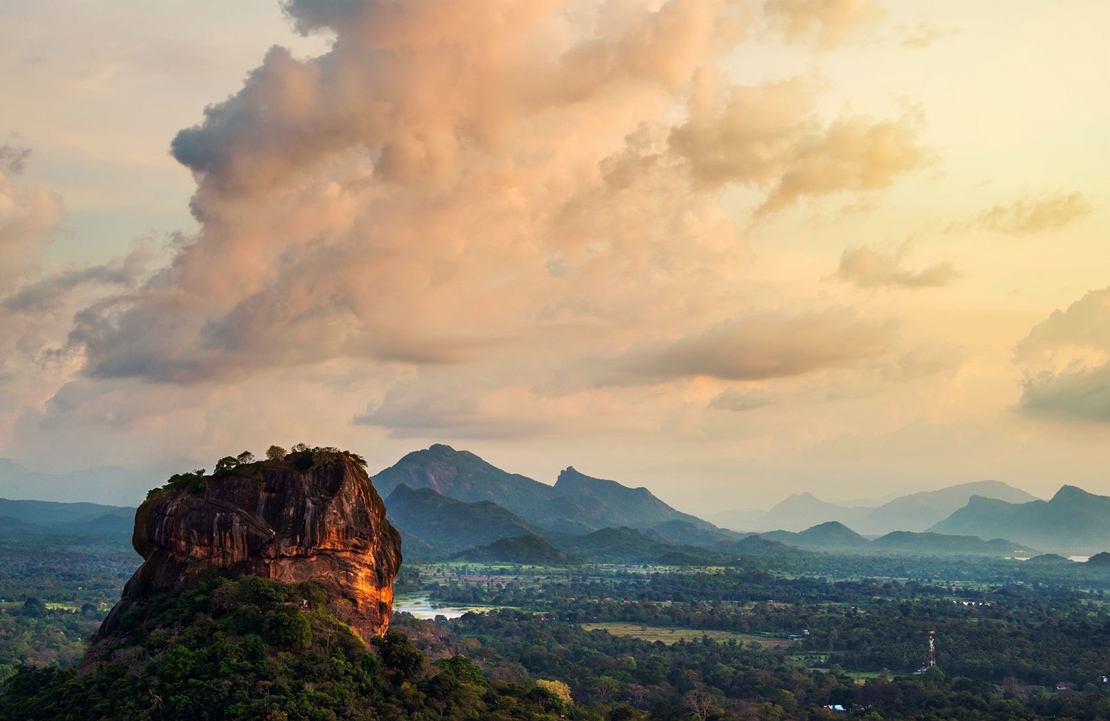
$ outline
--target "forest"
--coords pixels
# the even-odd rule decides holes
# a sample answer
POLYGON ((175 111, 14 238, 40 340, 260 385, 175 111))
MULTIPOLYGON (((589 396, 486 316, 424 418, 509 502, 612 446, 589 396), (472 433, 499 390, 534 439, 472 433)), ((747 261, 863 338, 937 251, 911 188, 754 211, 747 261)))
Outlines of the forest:
POLYGON ((1110 612, 1106 600, 1110 576, 980 559, 866 558, 816 554, 802 558, 754 558, 715 568, 587 564, 558 568, 485 563, 404 565, 394 587, 400 598, 422 597, 432 604, 478 607, 482 611, 424 620, 397 611, 389 634, 365 647, 352 634, 337 611, 321 603, 309 613, 296 613, 292 601, 319 592, 255 579, 211 579, 196 589, 146 607, 126 620, 126 640, 97 674, 77 673, 86 637, 95 630, 136 563, 134 556, 106 546, 77 548, 60 539, 33 553, 33 543, 0 550, 0 652, 0 719, 201 719, 212 718, 332 719, 447 718, 693 719, 941 718, 978 719, 1055 718, 1093 719, 1110 717, 1110 612), (928 632, 935 632, 935 666, 928 666, 928 632))

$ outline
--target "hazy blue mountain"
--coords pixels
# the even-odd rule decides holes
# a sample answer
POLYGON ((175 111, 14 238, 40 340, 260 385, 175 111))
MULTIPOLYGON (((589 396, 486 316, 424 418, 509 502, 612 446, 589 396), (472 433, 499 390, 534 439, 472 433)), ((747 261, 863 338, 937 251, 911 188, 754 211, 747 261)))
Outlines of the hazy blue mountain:
POLYGON ((798 532, 826 522, 838 521, 861 534, 877 536, 897 530, 924 531, 966 504, 972 495, 1004 500, 1013 503, 1022 503, 1035 500, 1032 495, 1001 482, 988 480, 961 484, 934 491, 928 491, 900 496, 885 502, 871 501, 857 501, 852 505, 824 501, 809 493, 794 494, 765 512, 751 511, 729 511, 714 515, 712 520, 736 531, 758 530, 762 533, 773 530, 798 532))
POLYGON ((706 519, 720 527, 742 532, 755 526, 766 514, 767 510, 751 509, 736 509, 723 511, 706 516, 706 519))
POLYGON ((1024 564, 1037 566, 1042 565, 1050 565, 1063 566, 1075 563, 1070 559, 1056 554, 1050 553, 1048 554, 1042 554, 1028 559, 1024 564))
POLYGON ((925 531, 967 504, 972 496, 996 499, 1012 503, 1024 503, 1036 500, 1031 494, 998 481, 987 480, 956 485, 933 491, 921 492, 899 497, 875 509, 868 511, 850 525, 862 534, 880 535, 896 531, 925 531))
POLYGON ((428 544, 430 548, 445 554, 451 554, 477 546, 486 545, 504 538, 535 534, 537 530, 532 524, 492 502, 484 501, 470 503, 444 496, 429 488, 414 489, 402 483, 385 500, 389 519, 401 533, 403 545, 408 543, 410 536, 416 537, 415 547, 427 553, 421 544, 428 544))
POLYGON ((456 450, 446 445, 436 444, 427 449, 408 454, 393 466, 374 475, 372 481, 384 498, 402 483, 413 488, 428 488, 446 497, 468 502, 487 501, 495 503, 537 526, 554 532, 584 534, 603 528, 625 526, 648 529, 669 521, 682 521, 707 530, 720 530, 699 518, 677 511, 655 497, 645 488, 629 488, 616 482, 589 477, 570 467, 562 472, 553 487, 521 475, 503 471, 470 452, 456 450))
POLYGON ((134 527, 135 508, 88 503, 67 503, 47 501, 13 500, 0 498, 0 533, 9 532, 78 533, 106 534, 120 533, 130 535, 134 527))
POLYGON ((509 563, 525 565, 560 566, 580 564, 582 560, 556 548, 539 536, 526 535, 517 537, 503 538, 488 545, 472 548, 455 555, 453 560, 488 563, 509 563))
POLYGON ((777 541, 803 549, 822 551, 855 551, 867 549, 871 543, 866 538, 837 521, 829 521, 812 527, 800 532, 778 531, 767 532, 760 534, 763 538, 777 541))
POLYGON ((929 529, 934 532, 995 538, 1004 537, 1048 551, 1066 555, 1089 554, 1110 549, 1110 497, 1095 495, 1074 486, 1065 485, 1048 501, 1040 500, 1017 504, 974 495, 965 506, 929 529))
POLYGON ((710 527, 700 524, 696 524, 683 520, 670 520, 643 531, 647 537, 667 543, 712 548, 741 540, 751 534, 743 534, 723 529, 710 527))
POLYGON ((641 529, 651 528, 670 521, 682 521, 694 526, 710 530, 718 530, 711 524, 694 516, 676 510, 657 498, 646 487, 630 488, 615 481, 595 478, 581 473, 571 466, 560 473, 554 489, 563 496, 581 505, 588 518, 601 527, 611 527, 628 526, 641 529))
POLYGON ((392 466, 373 475, 372 481, 382 498, 388 497, 398 485, 404 484, 414 489, 429 488, 444 496, 467 502, 490 501, 521 515, 534 514, 538 508, 561 497, 552 487, 522 475, 507 473, 468 451, 458 451, 447 445, 435 444, 427 449, 409 453, 392 466))
POLYGON ((781 530, 798 532, 828 521, 837 521, 850 526, 870 509, 856 507, 850 508, 841 506, 835 503, 824 501, 807 492, 790 496, 773 507, 761 518, 748 527, 764 531, 781 530))
POLYGON ((804 554, 802 550, 782 542, 758 535, 751 535, 739 541, 729 544, 726 548, 739 559, 748 556, 775 556, 804 554))
POLYGON ((987 541, 975 536, 951 535, 927 532, 923 533, 897 531, 873 540, 867 550, 873 553, 891 553, 927 556, 965 556, 969 555, 1005 558, 1036 552, 1026 545, 1011 541, 997 538, 987 541))
POLYGON ((66 503, 72 502, 91 501, 134 507, 141 502, 149 488, 160 484, 171 474, 151 469, 127 469, 116 467, 101 467, 61 474, 42 473, 28 469, 12 459, 0 459, 0 497, 12 499, 33 499, 66 503))
POLYGON ((605 528, 583 536, 576 536, 568 534, 550 534, 545 537, 556 548, 588 561, 608 563, 621 563, 679 565, 721 563, 732 559, 729 555, 702 548, 666 543, 650 538, 639 530, 627 527, 605 528))

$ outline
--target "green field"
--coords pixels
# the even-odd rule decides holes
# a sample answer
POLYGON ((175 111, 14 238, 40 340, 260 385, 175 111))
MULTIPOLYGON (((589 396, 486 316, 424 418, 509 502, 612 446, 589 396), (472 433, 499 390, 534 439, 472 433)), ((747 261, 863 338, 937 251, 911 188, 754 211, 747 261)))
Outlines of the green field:
POLYGON ((603 630, 618 636, 628 636, 651 642, 659 641, 669 645, 682 640, 689 641, 698 640, 704 637, 719 641, 732 640, 758 644, 765 647, 784 648, 792 646, 795 642, 787 639, 726 631, 650 626, 632 623, 614 622, 580 624, 584 630, 603 630))

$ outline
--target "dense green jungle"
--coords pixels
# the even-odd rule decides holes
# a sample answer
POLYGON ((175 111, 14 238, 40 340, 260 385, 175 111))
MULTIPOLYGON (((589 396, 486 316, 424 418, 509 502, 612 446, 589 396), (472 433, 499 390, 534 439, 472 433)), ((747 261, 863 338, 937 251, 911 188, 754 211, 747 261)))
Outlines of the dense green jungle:
POLYGON ((717 567, 587 563, 551 567, 459 562, 403 566, 394 586, 399 598, 442 607, 442 614, 423 620, 398 610, 388 635, 364 645, 312 585, 291 586, 249 577, 236 581, 213 577, 178 595, 169 594, 126 615, 111 663, 92 659, 79 667, 86 638, 95 630, 139 561, 122 536, 29 538, 6 533, 0 559, 0 719, 798 719, 843 718, 935 719, 1110 718, 1110 645, 1110 572, 1084 566, 967 558, 883 557, 823 554, 742 559, 717 567), (928 632, 935 632, 935 667, 928 666, 928 632), (310 613, 298 612, 297 599, 318 599, 310 613))

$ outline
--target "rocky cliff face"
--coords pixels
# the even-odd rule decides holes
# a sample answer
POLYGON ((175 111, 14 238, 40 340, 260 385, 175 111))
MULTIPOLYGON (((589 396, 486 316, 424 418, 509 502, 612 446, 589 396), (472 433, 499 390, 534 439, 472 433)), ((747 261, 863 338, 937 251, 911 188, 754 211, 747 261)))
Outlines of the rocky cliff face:
POLYGON ((285 582, 318 581, 324 585, 330 602, 344 607, 352 625, 366 638, 386 632, 392 609, 392 581, 402 561, 400 536, 386 519, 385 506, 363 469, 345 453, 305 451, 282 460, 254 463, 214 476, 191 476, 188 483, 173 483, 152 493, 136 512, 133 544, 145 561, 126 585, 120 602, 112 609, 97 635, 98 640, 112 633, 125 611, 162 591, 182 588, 212 569, 229 577, 252 575, 285 582))

